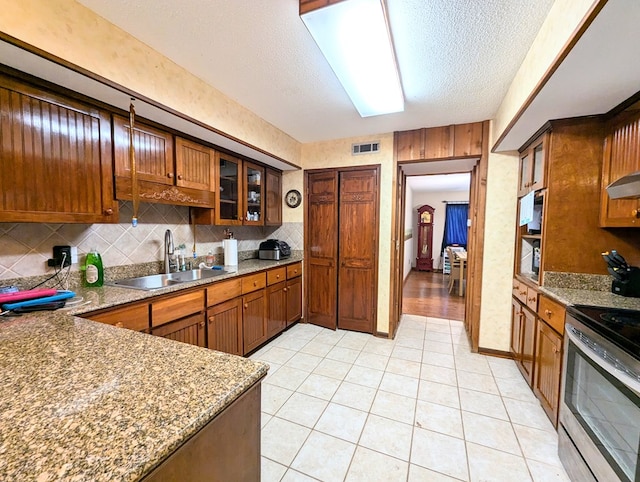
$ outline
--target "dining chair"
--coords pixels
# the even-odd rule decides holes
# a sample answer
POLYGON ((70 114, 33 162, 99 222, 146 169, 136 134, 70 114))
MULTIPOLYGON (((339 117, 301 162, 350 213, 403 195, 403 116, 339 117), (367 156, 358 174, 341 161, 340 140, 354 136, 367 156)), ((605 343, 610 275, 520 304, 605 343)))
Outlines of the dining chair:
POLYGON ((461 265, 461 261, 456 257, 455 253, 451 247, 446 247, 447 255, 449 259, 450 268, 448 288, 449 293, 451 293, 453 289, 456 280, 459 280, 460 274, 461 265))

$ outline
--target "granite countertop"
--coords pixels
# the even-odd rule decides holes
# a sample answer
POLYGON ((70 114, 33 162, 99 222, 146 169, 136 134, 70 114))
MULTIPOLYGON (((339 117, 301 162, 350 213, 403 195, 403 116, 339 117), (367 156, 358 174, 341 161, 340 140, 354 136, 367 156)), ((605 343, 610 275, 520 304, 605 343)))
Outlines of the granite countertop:
POLYGON ((549 287, 542 286, 538 289, 543 293, 557 300, 566 305, 584 305, 613 308, 640 310, 640 298, 634 298, 617 295, 610 292, 586 289, 549 287))
MULTIPOLYGON (((241 261, 236 268, 225 267, 225 273, 215 277, 196 281, 182 283, 159 289, 149 291, 113 286, 107 283, 101 288, 78 288, 74 289, 78 296, 82 296, 87 304, 82 304, 67 310, 70 314, 79 315, 100 309, 104 309, 131 302, 138 301, 198 286, 207 285, 227 279, 298 262, 303 260, 302 251, 292 252, 290 257, 279 261, 252 259, 241 261)), ((121 277, 125 278, 138 276, 134 271, 121 277)))
POLYGON ((611 292, 611 284, 612 280, 609 275, 604 275, 576 273, 545 272, 545 285, 538 288, 540 292, 553 298, 566 305, 584 305, 613 308, 640 310, 640 298, 634 298, 617 295, 611 292))
POLYGON ((302 256, 293 256, 283 261, 252 260, 241 262, 236 271, 214 278, 151 291, 145 291, 107 286, 77 291, 92 303, 66 311, 32 313, 16 318, 0 318, 0 369, 5 376, 0 390, 0 479, 9 481, 38 480, 134 481, 145 475, 267 373, 268 364, 83 319, 72 315, 118 305, 299 261, 302 256))

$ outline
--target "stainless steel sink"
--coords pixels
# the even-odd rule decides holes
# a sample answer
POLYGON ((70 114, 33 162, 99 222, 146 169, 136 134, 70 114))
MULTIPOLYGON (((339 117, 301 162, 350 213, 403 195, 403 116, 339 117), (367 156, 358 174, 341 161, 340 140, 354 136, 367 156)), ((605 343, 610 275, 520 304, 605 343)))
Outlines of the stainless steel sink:
POLYGON ((223 270, 196 269, 194 270, 165 274, 151 275, 133 278, 124 279, 115 281, 109 284, 120 287, 144 290, 152 290, 172 286, 186 282, 202 280, 216 277, 228 273, 223 270))
POLYGON ((213 278, 227 273, 228 272, 223 270, 203 269, 195 269, 186 271, 173 273, 167 275, 171 280, 175 280, 179 282, 184 282, 195 281, 205 279, 213 278))

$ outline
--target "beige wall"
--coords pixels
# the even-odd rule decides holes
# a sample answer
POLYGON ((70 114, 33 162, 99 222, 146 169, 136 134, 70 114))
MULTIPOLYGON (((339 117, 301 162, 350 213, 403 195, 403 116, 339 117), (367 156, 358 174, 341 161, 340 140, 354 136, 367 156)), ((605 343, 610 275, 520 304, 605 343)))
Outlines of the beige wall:
MULTIPOLYGON (((479 347, 505 351, 509 350, 512 277, 515 241, 515 222, 517 198, 518 155, 512 152, 490 154, 487 187, 486 223, 484 238, 483 276, 479 342, 479 347)), ((490 147, 493 146, 570 38, 595 1, 591 0, 556 0, 506 94, 492 124, 490 147)))
POLYGON ((517 196, 518 156, 498 154, 490 154, 488 167, 486 209, 484 240, 483 273, 481 293, 482 297, 480 321, 479 346, 496 350, 509 351, 511 324, 511 302, 517 196))
POLYGON ((224 95, 195 76, 122 30, 73 0, 0 0, 0 30, 8 34, 126 87, 134 91, 293 163, 299 165, 300 144, 291 137, 224 95))
MULTIPOLYGON (((394 179, 393 144, 393 133, 378 135, 334 140, 307 144, 302 145, 302 168, 309 169, 381 164, 380 197, 379 261, 378 274, 378 294, 377 331, 387 333, 389 324, 390 261, 391 235, 391 220, 393 196, 392 191, 394 179), (351 156, 351 144, 370 141, 380 141, 380 151, 374 154, 351 156)), ((289 175, 285 178, 287 183, 301 174, 295 176, 289 175)), ((293 221, 294 215, 287 214, 286 220, 293 221)))

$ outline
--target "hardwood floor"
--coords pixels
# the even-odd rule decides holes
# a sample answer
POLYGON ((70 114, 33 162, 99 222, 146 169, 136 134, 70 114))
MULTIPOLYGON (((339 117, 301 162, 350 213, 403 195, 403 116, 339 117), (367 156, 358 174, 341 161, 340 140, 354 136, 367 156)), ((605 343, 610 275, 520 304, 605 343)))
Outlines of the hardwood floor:
POLYGON ((412 270, 406 280, 403 292, 403 313, 463 321, 464 317, 465 305, 465 297, 458 296, 456 288, 450 295, 447 288, 449 276, 441 273, 427 272, 412 270))

